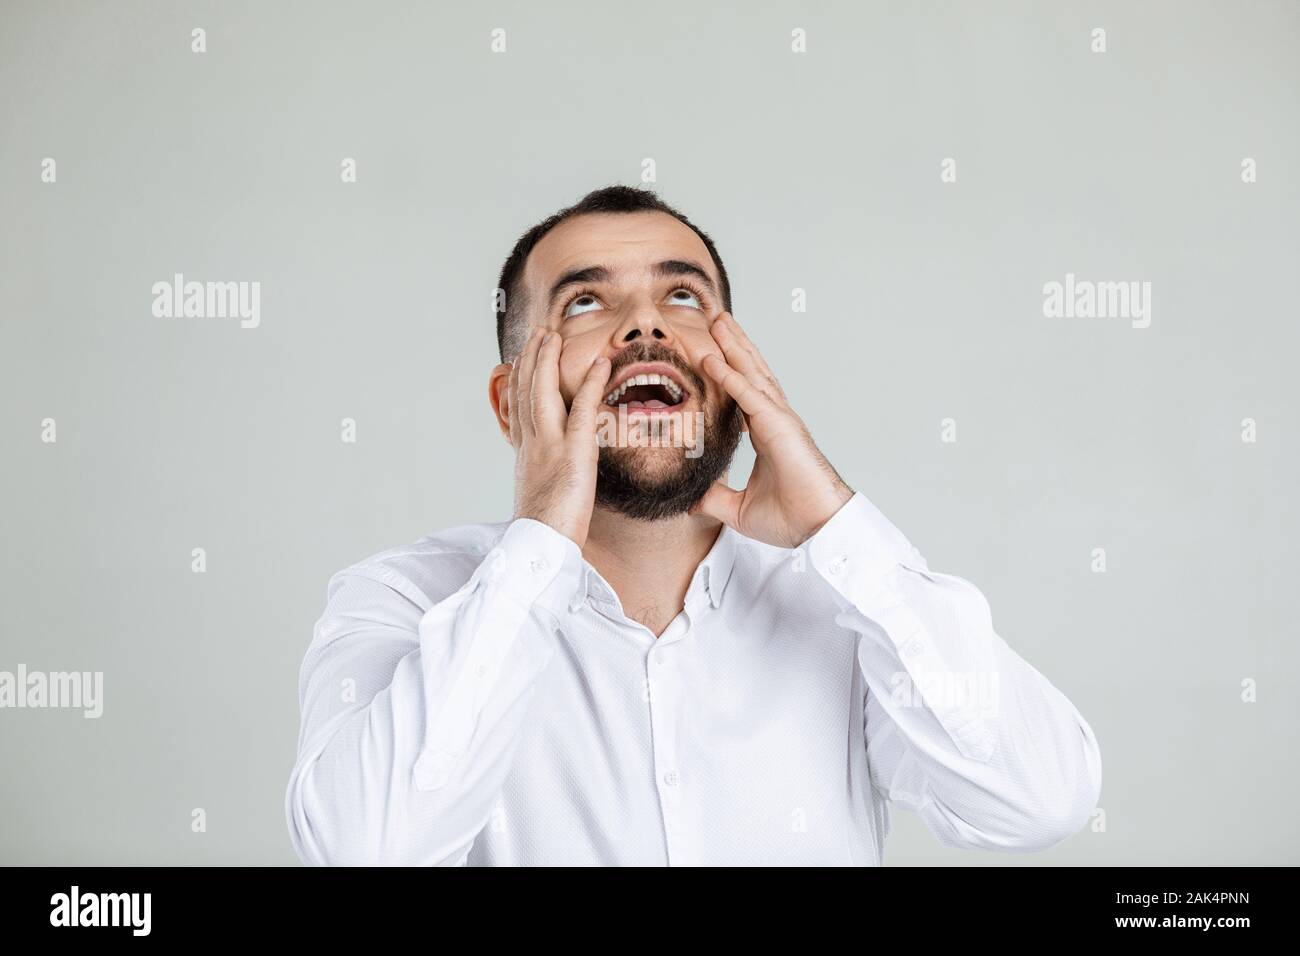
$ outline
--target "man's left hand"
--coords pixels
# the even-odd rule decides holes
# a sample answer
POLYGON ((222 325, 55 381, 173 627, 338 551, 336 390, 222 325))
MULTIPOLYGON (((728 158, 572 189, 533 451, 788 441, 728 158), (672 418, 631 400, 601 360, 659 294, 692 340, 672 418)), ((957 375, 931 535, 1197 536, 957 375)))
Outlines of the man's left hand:
POLYGON ((746 536, 777 547, 797 548, 817 531, 853 496, 853 490, 845 483, 816 446, 805 424, 788 404, 783 390, 761 354, 729 312, 723 312, 711 323, 710 330, 722 353, 708 352, 701 360, 701 369, 740 405, 756 456, 755 465, 744 490, 737 491, 717 481, 690 513, 714 517, 746 536))

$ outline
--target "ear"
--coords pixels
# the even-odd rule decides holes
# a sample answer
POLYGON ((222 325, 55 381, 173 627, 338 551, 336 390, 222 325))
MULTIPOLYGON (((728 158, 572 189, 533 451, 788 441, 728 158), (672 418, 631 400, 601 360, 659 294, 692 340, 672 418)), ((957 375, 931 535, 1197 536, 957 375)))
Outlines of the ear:
POLYGON ((502 363, 493 368, 490 374, 488 385, 488 396, 500 430, 507 443, 513 445, 510 432, 509 415, 509 408, 512 397, 509 393, 509 379, 512 368, 510 363, 502 363))

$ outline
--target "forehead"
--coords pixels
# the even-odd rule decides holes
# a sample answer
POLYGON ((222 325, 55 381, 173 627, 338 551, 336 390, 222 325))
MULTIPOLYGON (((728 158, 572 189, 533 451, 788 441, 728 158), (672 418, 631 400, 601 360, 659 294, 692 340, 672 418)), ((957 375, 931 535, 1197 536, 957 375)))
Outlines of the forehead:
POLYGON ((717 283, 719 278, 707 248, 694 231, 671 215, 654 210, 634 213, 607 213, 579 215, 565 221, 550 231, 531 251, 524 272, 525 285, 536 295, 544 295, 552 281, 569 270, 591 266, 604 266, 616 272, 625 271, 638 278, 649 266, 667 259, 679 259, 698 262, 717 283))

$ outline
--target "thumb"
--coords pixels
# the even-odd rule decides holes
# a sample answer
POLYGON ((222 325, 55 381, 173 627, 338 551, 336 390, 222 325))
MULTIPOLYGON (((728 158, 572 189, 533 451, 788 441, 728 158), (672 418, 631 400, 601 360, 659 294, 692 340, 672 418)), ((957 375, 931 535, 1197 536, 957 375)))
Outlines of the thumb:
POLYGON ((690 508, 688 513, 692 515, 704 515, 721 521, 735 530, 739 530, 738 525, 741 505, 745 493, 731 488, 720 481, 715 481, 699 502, 690 508))

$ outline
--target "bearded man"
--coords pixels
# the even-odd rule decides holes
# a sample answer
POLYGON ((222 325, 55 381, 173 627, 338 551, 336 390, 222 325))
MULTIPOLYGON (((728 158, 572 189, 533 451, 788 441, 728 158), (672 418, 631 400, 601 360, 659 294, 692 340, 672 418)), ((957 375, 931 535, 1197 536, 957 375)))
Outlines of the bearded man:
POLYGON ((334 576, 301 673, 299 754, 285 798, 288 824, 297 855, 309 864, 486 865, 881 865, 892 805, 915 811, 945 846, 1017 851, 1047 849, 1081 829, 1095 807, 1101 784, 1100 752, 1092 730, 1070 701, 994 632, 988 602, 969 581, 937 572, 865 495, 850 488, 819 450, 762 354, 731 313, 730 279, 711 238, 651 192, 616 186, 595 191, 521 236, 500 273, 497 330, 501 362, 489 375, 488 395, 498 428, 515 452, 515 506, 511 521, 458 527, 364 560, 334 576), (726 484, 728 467, 745 431, 756 461, 743 489, 726 484))

